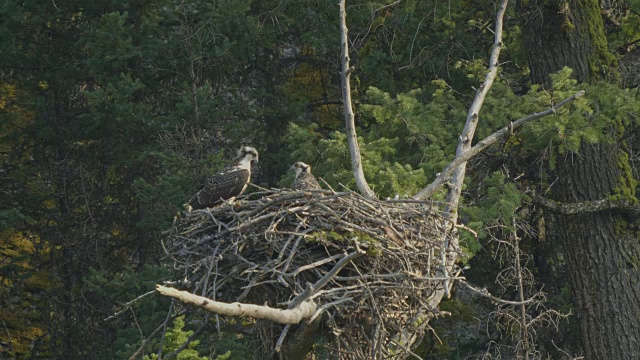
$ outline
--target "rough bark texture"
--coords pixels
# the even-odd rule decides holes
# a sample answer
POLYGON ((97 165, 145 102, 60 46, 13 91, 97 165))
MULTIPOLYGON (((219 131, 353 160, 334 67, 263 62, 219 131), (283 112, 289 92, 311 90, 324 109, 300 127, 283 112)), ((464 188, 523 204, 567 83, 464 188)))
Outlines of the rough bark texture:
POLYGON ((529 59, 532 82, 548 85, 548 75, 558 71, 566 66, 573 69, 575 78, 582 82, 593 82, 601 79, 616 80, 617 68, 615 57, 608 51, 606 38, 603 31, 603 25, 598 0, 525 0, 520 3, 524 29, 524 39, 529 59))
MULTIPOLYGON (((574 214, 553 214, 553 220, 545 223, 555 225, 547 229, 550 240, 563 246, 573 294, 586 360, 638 359, 640 346, 640 257, 640 244, 636 219, 627 212, 608 209, 574 214)), ((598 0, 534 0, 522 2, 523 27, 533 82, 548 85, 548 75, 566 66, 573 68, 576 79, 582 82, 594 82, 598 80, 617 81, 616 59, 608 52, 598 0)), ((636 201, 633 186, 625 170, 630 164, 616 145, 584 145, 578 154, 558 154, 557 181, 552 188, 552 200, 563 203, 579 203, 606 199, 614 195, 624 201, 636 201)))
MULTIPOLYGON (((586 359, 638 359, 640 346, 640 272, 640 242, 638 238, 638 225, 633 217, 627 217, 623 212, 606 210, 572 215, 559 215, 555 217, 557 226, 554 233, 563 246, 578 316, 586 359)), ((553 194, 557 201, 569 203, 603 199, 610 195, 624 175, 618 165, 620 156, 612 145, 583 146, 581 154, 559 164, 558 173, 560 177, 553 189, 553 194)))

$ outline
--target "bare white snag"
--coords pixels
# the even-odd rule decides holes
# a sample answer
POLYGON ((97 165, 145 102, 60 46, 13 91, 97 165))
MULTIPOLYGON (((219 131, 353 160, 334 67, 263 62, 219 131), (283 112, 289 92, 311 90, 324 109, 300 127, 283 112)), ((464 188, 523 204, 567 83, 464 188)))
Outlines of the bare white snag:
MULTIPOLYGON (((486 96, 492 86, 497 74, 499 54, 502 48, 503 19, 508 2, 508 0, 503 0, 500 5, 496 18, 494 41, 493 49, 490 56, 489 63, 489 70, 474 99, 469 109, 465 126, 461 134, 455 157, 460 157, 471 148, 471 145, 478 123, 480 111, 483 105, 486 96)), ((455 224, 457 217, 457 211, 466 170, 466 162, 463 162, 454 170, 451 181, 452 185, 448 192, 446 200, 448 204, 446 211, 452 214, 452 219, 455 224)))
POLYGON ((208 298, 196 295, 185 291, 181 291, 173 288, 157 285, 156 289, 160 294, 177 299, 184 303, 194 305, 217 314, 231 316, 245 316, 257 319, 264 319, 281 324, 298 324, 303 320, 311 317, 315 312, 317 308, 316 304, 312 301, 305 301, 295 308, 283 310, 264 306, 241 303, 227 303, 215 301, 208 298))
MULTIPOLYGON (((494 44, 490 59, 489 70, 469 109, 466 124, 461 134, 455 158, 460 158, 471 148, 471 144, 478 122, 478 115, 488 92, 492 85, 497 74, 498 66, 498 58, 502 45, 502 31, 503 19, 508 0, 502 0, 496 18, 494 44)), ((459 246, 455 226, 453 226, 448 234, 443 234, 445 238, 445 245, 441 252, 441 259, 442 263, 441 276, 444 280, 442 286, 436 289, 426 301, 430 307, 436 309, 445 295, 449 297, 451 284, 450 280, 454 265, 457 259, 459 246)), ((445 215, 451 224, 455 225, 457 221, 457 210, 466 168, 466 161, 463 161, 452 170, 453 174, 452 183, 446 198, 447 202, 445 215)), ((417 339, 412 329, 405 329, 392 338, 391 342, 402 348, 408 348, 417 339)), ((417 324, 422 324, 429 321, 434 314, 420 313, 415 316, 412 321, 417 324)), ((418 200, 418 195, 414 196, 418 200)))
POLYGON ((348 32, 346 24, 346 0, 340 0, 340 18, 341 40, 341 57, 342 61, 341 76, 344 114, 346 125, 346 133, 350 151, 352 166, 357 187, 361 194, 369 199, 375 198, 375 194, 368 184, 363 171, 361 157, 355 127, 355 123, 350 90, 350 74, 353 70, 349 65, 348 32))
MULTIPOLYGON (((460 138, 456 153, 456 157, 460 157, 471 148, 471 144, 479 121, 479 114, 487 94, 492 86, 497 74, 499 63, 499 55, 502 48, 503 19, 508 2, 508 0, 503 0, 500 5, 496 17, 495 31, 493 48, 489 60, 489 69, 469 109, 467 119, 460 138)), ((466 162, 463 162, 454 169, 446 199, 445 213, 452 224, 457 223, 458 212, 458 207, 463 183, 466 171, 466 162)), ((446 250, 442 252, 443 270, 444 278, 448 277, 456 261, 459 247, 457 234, 454 233, 447 237, 446 250)), ((445 295, 450 296, 450 282, 446 279, 442 291, 438 292, 433 300, 439 303, 441 298, 445 295)), ((452 229, 452 233, 456 230, 452 229)))
MULTIPOLYGON (((503 0, 496 16, 494 43, 489 62, 489 70, 469 109, 465 126, 461 134, 455 158, 462 158, 471 147, 471 143, 478 123, 479 113, 485 98, 495 79, 498 69, 498 60, 502 44, 503 17, 509 0, 503 0)), ((445 248, 442 252, 442 277, 445 278, 443 286, 436 291, 428 300, 429 305, 436 308, 444 296, 449 296, 451 284, 449 280, 450 274, 457 259, 459 246, 457 235, 453 226, 450 233, 446 238, 445 248)), ((457 211, 466 169, 466 161, 463 161, 452 169, 453 174, 451 184, 447 194, 445 212, 448 219, 454 225, 457 221, 457 211)), ((422 190, 415 198, 419 195, 426 190, 422 190)), ((407 334, 403 334, 405 339, 407 334)))

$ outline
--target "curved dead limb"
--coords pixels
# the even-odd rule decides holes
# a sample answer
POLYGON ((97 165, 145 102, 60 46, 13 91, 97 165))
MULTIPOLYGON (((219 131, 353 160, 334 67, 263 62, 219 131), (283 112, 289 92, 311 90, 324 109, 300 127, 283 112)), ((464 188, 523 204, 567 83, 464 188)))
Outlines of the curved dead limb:
POLYGON ((161 339, 159 345, 159 349, 157 354, 157 358, 158 360, 162 360, 163 349, 164 347, 164 342, 166 337, 167 327, 170 319, 173 312, 174 306, 174 302, 171 302, 165 321, 163 325, 163 330, 161 335, 161 339))
POLYGON ((568 215, 593 212, 609 210, 613 210, 625 212, 636 216, 640 214, 640 205, 628 200, 620 200, 604 199, 575 203, 567 203, 557 202, 547 198, 537 195, 533 195, 533 202, 547 209, 552 212, 568 215))
POLYGON ((514 130, 534 120, 556 113, 557 110, 567 104, 583 96, 586 92, 582 90, 566 98, 557 104, 546 110, 525 116, 511 123, 488 136, 466 151, 461 155, 456 157, 438 176, 432 183, 412 197, 418 200, 429 199, 437 190, 447 182, 451 175, 457 167, 466 162, 483 151, 498 140, 506 138, 511 135, 514 130))
POLYGON ((349 145, 353 170, 357 186, 362 195, 368 198, 375 198, 375 194, 368 184, 364 175, 358 142, 355 127, 355 123, 350 90, 350 73, 354 70, 349 65, 348 30, 346 26, 346 13, 345 4, 346 0, 340 0, 340 18, 341 40, 341 55, 342 63, 341 78, 344 114, 346 125, 346 134, 349 145))
MULTIPOLYGON (((146 338, 142 342, 140 346, 129 358, 129 360, 134 360, 139 357, 143 355, 146 348, 160 331, 164 328, 165 324, 164 322, 157 327, 156 327, 152 333, 146 338)), ((184 315, 184 311, 179 311, 171 316, 171 320, 172 320, 180 316, 184 315)))
POLYGON ((130 356, 129 360, 135 360, 138 356, 142 355, 146 347, 151 341, 155 336, 158 333, 164 328, 164 323, 159 326, 152 332, 150 336, 143 340, 143 341, 140 347, 130 356))
POLYGON ((166 356, 165 360, 171 359, 175 357, 189 346, 205 329, 209 327, 209 317, 207 316, 200 327, 191 335, 175 350, 166 356))
MULTIPOLYGON (((8 337, 8 342, 9 352, 13 353, 14 349, 13 348, 13 343, 10 332, 6 324, 3 319, 0 319, 3 325, 5 330, 8 337)), ((13 359, 15 360, 16 358, 16 356, 14 354, 13 359)))
POLYGON ((308 354, 316 341, 318 332, 322 323, 321 319, 320 318, 313 320, 307 320, 302 322, 296 326, 292 326, 286 340, 282 344, 280 349, 275 349, 279 351, 284 359, 302 359, 308 354))
POLYGON ((180 300, 181 302, 197 306, 211 312, 222 315, 233 316, 245 316, 257 319, 265 319, 280 324, 297 324, 304 319, 310 318, 315 313, 317 306, 313 301, 305 301, 295 308, 283 310, 259 305, 239 303, 227 303, 216 301, 184 291, 159 285, 155 288, 160 294, 180 300))

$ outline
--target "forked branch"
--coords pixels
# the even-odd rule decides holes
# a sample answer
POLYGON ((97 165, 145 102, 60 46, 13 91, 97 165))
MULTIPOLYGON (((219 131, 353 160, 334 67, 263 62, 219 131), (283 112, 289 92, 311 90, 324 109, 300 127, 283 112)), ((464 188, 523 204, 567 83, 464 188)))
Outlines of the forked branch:
MULTIPOLYGON (((499 65, 499 55, 503 45, 502 39, 503 27, 503 20, 508 2, 508 0, 503 0, 500 5, 499 9, 496 16, 494 43, 489 62, 489 68, 484 81, 480 86, 472 103, 469 109, 466 122, 460 137, 456 153, 456 157, 460 157, 471 148, 471 144, 479 121, 479 115, 485 99, 496 77, 499 65)), ((451 186, 449 189, 446 200, 448 204, 445 212, 452 214, 450 220, 455 223, 457 219, 457 210, 466 170, 466 162, 463 162, 454 168, 452 176, 451 186)))
POLYGON ((432 196, 441 186, 445 184, 456 168, 487 149, 491 145, 497 141, 506 138, 511 135, 514 130, 534 120, 556 113, 557 110, 567 104, 585 95, 584 90, 581 90, 548 109, 540 112, 530 114, 519 119, 500 129, 482 140, 461 155, 456 157, 437 177, 433 182, 414 196, 416 200, 426 199, 432 196))

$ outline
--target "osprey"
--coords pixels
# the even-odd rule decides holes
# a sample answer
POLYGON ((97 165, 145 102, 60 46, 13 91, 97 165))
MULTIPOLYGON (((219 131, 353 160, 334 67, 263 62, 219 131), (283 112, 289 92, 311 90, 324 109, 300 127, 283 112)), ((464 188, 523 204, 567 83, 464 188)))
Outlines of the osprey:
POLYGON ((321 189, 321 188, 318 182, 311 172, 311 166, 300 161, 298 161, 292 165, 290 169, 294 171, 296 175, 296 177, 291 187, 294 190, 300 190, 321 189))
POLYGON ((243 146, 238 150, 236 160, 220 172, 207 180, 201 188, 188 202, 187 206, 189 210, 201 209, 214 206, 224 201, 241 195, 246 189, 250 181, 251 175, 251 166, 253 162, 258 162, 258 153, 255 148, 248 146, 243 146))

